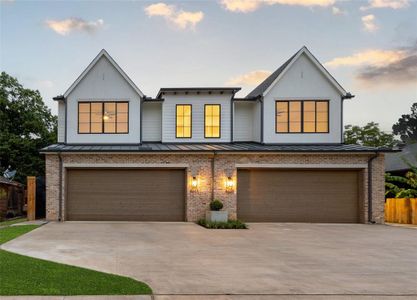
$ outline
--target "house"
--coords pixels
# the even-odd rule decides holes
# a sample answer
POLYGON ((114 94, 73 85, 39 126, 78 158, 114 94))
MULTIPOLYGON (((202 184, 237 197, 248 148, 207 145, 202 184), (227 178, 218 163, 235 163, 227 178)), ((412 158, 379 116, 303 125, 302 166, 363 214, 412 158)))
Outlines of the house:
POLYGON ((411 169, 410 164, 413 166, 417 166, 417 143, 412 143, 407 145, 402 146, 401 152, 391 153, 386 153, 385 166, 385 171, 393 175, 398 175, 402 176, 411 169))
POLYGON ((384 223, 384 154, 386 150, 356 145, 343 145, 343 103, 352 97, 329 73, 307 48, 303 47, 244 98, 235 97, 238 87, 188 87, 162 88, 154 98, 146 96, 104 49, 98 55, 63 95, 54 98, 58 104, 58 143, 40 150, 46 155, 47 220, 71 220, 195 221, 203 217, 212 199, 221 199, 230 217, 250 222, 283 222, 384 223))

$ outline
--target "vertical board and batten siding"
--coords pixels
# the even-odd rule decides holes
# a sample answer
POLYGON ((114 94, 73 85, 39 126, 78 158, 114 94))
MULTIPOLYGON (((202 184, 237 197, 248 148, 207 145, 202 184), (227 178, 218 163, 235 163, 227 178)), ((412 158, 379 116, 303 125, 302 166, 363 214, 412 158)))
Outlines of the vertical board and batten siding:
POLYGON ((67 96, 67 114, 68 118, 67 125, 67 143, 94 144, 106 143, 133 144, 140 143, 140 97, 132 87, 114 67, 107 58, 102 56, 94 66, 79 83, 73 91, 67 96), (78 101, 129 101, 129 133, 125 134, 78 134, 78 101))
POLYGON ((65 141, 65 105, 66 105, 64 101, 58 101, 58 118, 57 131, 58 129, 57 135, 57 139, 58 143, 64 143, 65 141))
POLYGON ((254 115, 253 110, 254 112, 254 104, 256 103, 250 102, 243 102, 236 101, 234 104, 234 121, 233 140, 237 142, 244 142, 253 141, 253 137, 254 123, 253 119, 254 115))
POLYGON ((261 103, 258 101, 257 100, 254 104, 253 115, 253 141, 256 142, 261 142, 261 103))
POLYGON ((145 142, 160 142, 162 139, 162 102, 154 103, 148 103, 144 102, 142 106, 142 115, 143 119, 142 126, 142 136, 143 134, 142 140, 145 142))
POLYGON ((187 94, 189 95, 181 94, 168 94, 164 95, 164 100, 162 108, 162 142, 169 143, 197 143, 202 142, 207 143, 214 142, 212 143, 231 142, 231 94, 206 94, 202 93, 198 94, 187 94), (221 104, 221 133, 220 138, 204 138, 204 106, 207 104, 221 104), (192 104, 192 138, 176 138, 176 104, 192 104))
POLYGON ((329 81, 306 55, 302 54, 285 73, 284 75, 269 91, 264 97, 264 143, 341 143, 341 100, 341 95, 329 81), (275 122, 275 100, 329 100, 329 133, 276 133, 275 122))

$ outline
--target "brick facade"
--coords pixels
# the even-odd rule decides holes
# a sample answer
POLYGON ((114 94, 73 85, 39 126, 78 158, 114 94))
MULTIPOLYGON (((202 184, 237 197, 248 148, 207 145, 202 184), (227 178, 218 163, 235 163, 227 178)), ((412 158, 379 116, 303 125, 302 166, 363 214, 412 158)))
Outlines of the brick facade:
MULTIPOLYGON (((371 155, 366 153, 356 154, 327 153, 301 154, 292 153, 278 154, 199 154, 195 153, 179 154, 106 154, 102 153, 92 154, 67 154, 61 153, 63 167, 62 176, 62 215, 65 220, 65 185, 66 169, 72 167, 115 167, 119 168, 126 167, 168 167, 172 165, 182 165, 186 170, 187 179, 186 206, 186 221, 195 221, 203 217, 213 196, 223 201, 224 207, 228 211, 231 218, 236 218, 237 205, 236 186, 237 166, 250 164, 287 165, 296 165, 314 167, 320 167, 332 165, 351 167, 353 165, 360 165, 360 180, 359 184, 361 192, 359 197, 363 207, 361 211, 361 222, 368 222, 367 204, 368 192, 368 171, 366 166, 371 155), (234 192, 226 192, 226 179, 230 176, 235 182, 234 192), (199 183, 197 191, 191 191, 191 180, 193 176, 197 177, 199 183), (212 169, 214 169, 214 190, 211 186, 212 169)), ((59 168, 60 162, 57 154, 46 154, 46 212, 48 220, 59 220, 59 168)), ((384 157, 382 153, 373 161, 372 166, 373 177, 372 184, 373 222, 384 223, 384 157)))

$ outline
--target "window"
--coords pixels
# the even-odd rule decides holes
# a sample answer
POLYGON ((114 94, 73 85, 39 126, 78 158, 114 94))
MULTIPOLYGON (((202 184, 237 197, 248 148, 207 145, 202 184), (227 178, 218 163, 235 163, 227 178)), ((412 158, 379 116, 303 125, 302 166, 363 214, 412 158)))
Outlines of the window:
POLYGON ((90 134, 105 133, 128 133, 128 117, 129 107, 128 102, 78 102, 78 133, 84 134, 86 133, 90 134))
POLYGON ((190 105, 176 105, 176 138, 191 138, 192 134, 192 106, 190 105))
POLYGON ((220 123, 221 107, 218 103, 214 105, 205 105, 205 138, 220 138, 220 123))
POLYGON ((328 118, 329 108, 329 101, 325 100, 305 100, 301 101, 276 101, 276 133, 329 133, 329 122, 328 118))

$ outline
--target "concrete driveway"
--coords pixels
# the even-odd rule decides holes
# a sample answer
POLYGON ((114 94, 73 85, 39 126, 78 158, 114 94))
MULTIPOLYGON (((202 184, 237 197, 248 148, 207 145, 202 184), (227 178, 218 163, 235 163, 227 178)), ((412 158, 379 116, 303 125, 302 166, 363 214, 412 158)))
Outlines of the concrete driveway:
POLYGON ((303 295, 307 294, 354 295, 417 295, 417 230, 383 225, 251 224, 249 230, 208 230, 191 223, 109 223, 68 222, 64 223, 50 223, 1 246, 6 250, 26 255, 128 276, 149 283, 156 294, 236 294, 303 295))

